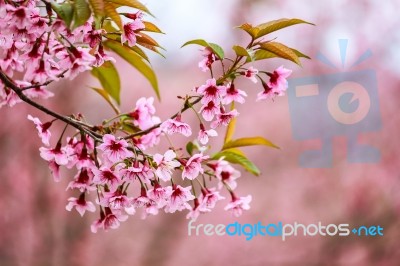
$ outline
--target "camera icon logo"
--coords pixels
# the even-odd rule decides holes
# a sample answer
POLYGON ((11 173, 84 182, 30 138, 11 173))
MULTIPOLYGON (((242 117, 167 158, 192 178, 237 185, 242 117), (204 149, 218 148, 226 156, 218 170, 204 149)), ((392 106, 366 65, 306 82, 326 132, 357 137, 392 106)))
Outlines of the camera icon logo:
MULTIPOLYGON (((302 78, 289 79, 288 90, 289 107, 293 136, 297 141, 319 139, 321 143, 321 149, 304 151, 300 156, 299 162, 302 167, 309 168, 325 168, 332 167, 333 161, 333 138, 337 136, 347 136, 347 162, 352 163, 377 163, 380 159, 380 152, 376 147, 358 143, 358 136, 362 133, 379 131, 381 127, 381 121, 376 74, 373 68, 355 71, 338 71, 334 73, 302 78)), ((347 40, 340 39, 339 44, 343 67, 346 56, 347 40)), ((361 64, 373 54, 368 50, 354 63, 351 67, 361 64)), ((319 53, 316 58, 325 64, 336 68, 326 57, 319 53)))

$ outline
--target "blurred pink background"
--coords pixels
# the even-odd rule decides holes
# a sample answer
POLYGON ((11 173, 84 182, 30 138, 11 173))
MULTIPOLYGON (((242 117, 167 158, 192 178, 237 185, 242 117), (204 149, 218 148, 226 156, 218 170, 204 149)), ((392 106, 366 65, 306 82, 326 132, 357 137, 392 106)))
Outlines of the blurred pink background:
MULTIPOLYGON (((263 171, 259 178, 244 172, 236 192, 241 195, 253 194, 251 209, 236 219, 222 209, 226 202, 221 202, 214 212, 201 216, 196 223, 256 223, 260 221, 264 224, 281 221, 285 223, 348 223, 352 225, 379 225, 384 227, 384 237, 290 237, 283 243, 280 238, 256 237, 249 241, 242 237, 187 236, 187 221, 184 214, 162 214, 142 220, 137 216, 132 217, 117 230, 92 234, 89 225, 98 215, 93 213, 81 218, 77 212, 66 212, 65 205, 72 192, 64 190, 73 174, 65 172, 61 183, 54 183, 46 164, 39 156, 40 141, 32 124, 26 118, 27 114, 38 116, 46 122, 49 118, 28 106, 20 105, 0 110, 2 124, 0 128, 0 179, 0 265, 97 265, 141 265, 145 266, 196 265, 400 265, 400 161, 399 118, 397 109, 399 102, 400 21, 397 14, 400 7, 399 1, 349 0, 299 1, 291 0, 271 1, 251 0, 211 1, 179 0, 161 1, 149 0, 145 2, 157 18, 155 22, 168 34, 155 37, 167 50, 165 59, 152 55, 152 63, 158 75, 163 102, 156 104, 159 116, 164 120, 182 104, 175 96, 187 94, 194 86, 201 85, 209 76, 196 68, 201 56, 197 47, 179 48, 187 39, 202 38, 220 44, 228 51, 233 44, 245 44, 248 36, 232 27, 248 22, 255 24, 284 17, 295 17, 316 23, 316 27, 301 24, 271 35, 281 41, 313 57, 321 50, 334 64, 341 66, 337 39, 349 39, 348 61, 353 62, 369 47, 374 55, 356 69, 373 68, 377 74, 382 127, 381 131, 363 134, 361 140, 380 149, 382 158, 378 164, 351 164, 346 161, 346 137, 334 138, 334 161, 332 169, 306 169, 299 166, 298 155, 306 149, 318 147, 318 141, 295 141, 292 135, 287 97, 280 97, 274 102, 254 102, 260 87, 245 80, 237 85, 248 92, 247 104, 239 107, 240 116, 236 137, 262 135, 280 146, 281 150, 258 147, 245 148, 245 152, 263 171)), ((52 85, 57 97, 42 103, 61 113, 68 114, 81 112, 94 123, 112 115, 112 110, 86 86, 95 82, 88 73, 71 82, 63 81, 52 85)), ((119 63, 123 88, 123 111, 131 110, 139 96, 154 96, 146 80, 125 63, 119 63)), ((316 60, 303 61, 303 69, 289 62, 275 59, 254 66, 270 71, 282 64, 293 70, 293 77, 304 77, 335 72, 316 60)), ((183 114, 186 120, 197 123, 193 114, 183 114)), ((219 139, 213 142, 217 146, 222 144, 219 139)))

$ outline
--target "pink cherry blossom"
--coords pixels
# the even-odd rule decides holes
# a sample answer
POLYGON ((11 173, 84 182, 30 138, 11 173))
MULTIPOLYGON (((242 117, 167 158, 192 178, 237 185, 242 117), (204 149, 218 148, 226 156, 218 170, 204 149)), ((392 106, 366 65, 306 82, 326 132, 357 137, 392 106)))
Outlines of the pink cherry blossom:
POLYGON ((182 179, 186 178, 190 180, 194 180, 198 175, 203 173, 204 171, 201 164, 203 161, 209 158, 209 156, 204 156, 203 154, 199 153, 200 154, 195 154, 188 160, 184 166, 184 168, 182 174, 182 179))
POLYGON ((243 74, 246 78, 250 79, 252 82, 257 83, 257 80, 256 75, 258 74, 258 70, 251 66, 251 67, 248 68, 243 74))
POLYGON ((69 183, 67 187, 67 191, 69 189, 77 189, 81 192, 97 190, 94 186, 90 186, 94 176, 91 170, 86 168, 82 168, 77 174, 74 178, 74 180, 69 183))
POLYGON ((161 180, 165 181, 169 181, 171 178, 173 168, 174 169, 180 166, 181 164, 177 161, 175 160, 176 156, 175 152, 171 150, 167 150, 164 155, 158 154, 153 155, 153 159, 157 166, 157 170, 156 168, 155 173, 161 180))
POLYGON ((194 205, 186 216, 186 219, 189 219, 193 221, 196 221, 200 214, 209 211, 201 211, 199 207, 199 202, 198 198, 195 198, 194 201, 194 205))
POLYGON ((236 109, 226 112, 223 110, 217 115, 217 120, 213 121, 210 126, 214 129, 222 125, 224 126, 228 126, 229 122, 235 117, 239 115, 239 114, 236 109))
POLYGON ((211 67, 212 63, 216 61, 216 57, 214 53, 210 47, 205 47, 203 50, 203 60, 201 60, 198 64, 199 68, 204 72, 208 71, 211 67))
POLYGON ((120 226, 120 222, 126 221, 128 218, 128 216, 122 214, 117 211, 113 213, 111 209, 107 207, 103 209, 105 209, 105 213, 101 212, 101 218, 92 223, 91 228, 92 233, 97 233, 98 229, 102 229, 106 231, 110 229, 116 229, 120 226))
POLYGON ((145 26, 141 20, 137 19, 132 22, 127 23, 123 25, 123 33, 121 36, 121 43, 126 43, 124 42, 128 41, 128 45, 131 46, 131 47, 136 45, 136 37, 138 34, 136 33, 140 30, 145 28, 145 26))
POLYGON ((83 216, 86 211, 93 212, 95 212, 96 209, 93 203, 85 200, 85 193, 81 193, 80 197, 79 198, 71 197, 68 200, 69 202, 66 207, 66 210, 71 211, 74 206, 81 216, 83 216))
POLYGON ((272 73, 268 73, 270 79, 267 83, 263 81, 262 82, 262 83, 264 90, 257 94, 257 101, 272 99, 277 96, 283 96, 287 88, 287 82, 286 78, 290 75, 292 71, 288 69, 283 68, 283 66, 281 66, 272 73))
POLYGON ((215 188, 211 188, 207 189, 202 189, 202 193, 199 200, 200 201, 199 206, 199 210, 205 212, 211 211, 215 206, 217 202, 223 199, 225 199, 225 197, 221 196, 218 191, 217 192, 215 188))
POLYGON ((131 112, 129 114, 134 120, 134 125, 139 127, 141 130, 145 130, 149 128, 155 124, 154 121, 153 115, 155 114, 154 99, 153 97, 145 98, 146 97, 142 97, 136 102, 136 105, 135 109, 131 112))
POLYGON ((205 85, 200 86, 196 91, 203 96, 202 100, 201 101, 202 104, 207 104, 211 101, 212 101, 218 104, 219 103, 221 98, 226 95, 226 87, 221 85, 222 86, 217 86, 216 84, 216 80, 213 78, 207 80, 205 85))
POLYGON ((204 145, 208 143, 209 139, 209 137, 214 137, 218 136, 218 133, 213 129, 206 130, 203 124, 200 125, 200 130, 198 134, 198 138, 197 138, 200 143, 204 145))
POLYGON ((165 121, 161 124, 160 129, 164 132, 169 135, 171 135, 175 133, 179 133, 186 137, 189 137, 192 133, 190 126, 188 124, 181 121, 181 117, 179 114, 177 117, 173 119, 169 119, 165 121))
POLYGON ((150 183, 150 179, 153 177, 153 171, 146 160, 144 163, 140 163, 139 161, 135 161, 132 166, 129 167, 125 169, 122 169, 121 172, 122 176, 127 180, 132 181, 137 180, 135 179, 140 178, 143 182, 150 183))
POLYGON ((268 87, 272 88, 272 89, 276 95, 277 94, 280 96, 284 94, 282 94, 287 88, 287 82, 286 78, 289 77, 292 72, 292 70, 287 69, 282 66, 278 67, 273 73, 268 74, 270 78, 269 82, 267 83, 268 87))
POLYGON ((229 85, 227 89, 227 92, 222 101, 223 104, 226 105, 232 103, 230 102, 235 102, 243 104, 245 102, 245 98, 243 97, 247 97, 247 93, 241 90, 236 88, 234 84, 233 83, 229 85))
POLYGON ((119 210, 128 209, 128 213, 132 206, 131 202, 131 198, 127 197, 126 193, 124 193, 119 189, 118 189, 114 192, 107 192, 103 193, 103 197, 100 200, 100 205, 104 207, 108 207, 114 210, 119 210))
POLYGON ((201 114, 205 121, 212 121, 217 113, 219 113, 219 109, 218 104, 217 105, 214 101, 210 101, 207 103, 202 105, 202 106, 199 112, 201 114))
POLYGON ((28 115, 28 119, 32 121, 36 126, 37 131, 38 129, 38 134, 42 141, 46 146, 48 146, 50 145, 50 141, 51 133, 49 130, 49 129, 52 124, 52 122, 48 122, 43 124, 39 119, 35 117, 35 118, 30 115, 28 115))
POLYGON ((103 143, 97 147, 99 149, 103 151, 103 154, 106 159, 113 163, 121 161, 129 157, 133 157, 133 153, 126 148, 129 146, 127 142, 123 139, 121 139, 117 140, 114 135, 108 134, 107 134, 103 136, 103 143))
POLYGON ((154 201, 157 206, 157 208, 162 208, 166 206, 170 197, 172 193, 172 188, 171 186, 167 186, 163 187, 157 182, 156 182, 153 188, 149 189, 147 192, 148 197, 152 200, 154 201))
POLYGON ((40 152, 40 156, 45 160, 51 162, 49 161, 54 161, 59 165, 67 165, 69 161, 69 156, 65 149, 61 147, 61 143, 58 143, 54 149, 48 148, 43 147, 39 148, 40 152))
POLYGON ((115 191, 119 185, 121 185, 122 181, 121 180, 120 174, 117 167, 114 171, 109 168, 105 166, 104 166, 99 169, 93 169, 94 177, 93 181, 95 184, 102 185, 107 185, 111 191, 115 191))
POLYGON ((249 204, 252 200, 252 196, 250 195, 247 196, 238 198, 234 196, 232 196, 232 201, 223 209, 229 212, 230 210, 235 217, 239 217, 242 213, 243 210, 248 210, 250 209, 250 205, 249 204))
POLYGON ((230 165, 229 163, 222 158, 216 163, 217 164, 211 165, 215 172, 216 177, 217 177, 220 182, 218 184, 218 188, 220 189, 222 188, 224 184, 228 185, 231 190, 234 190, 237 186, 236 179, 238 179, 241 175, 241 173, 230 165))
POLYGON ((50 160, 52 161, 49 161, 49 168, 51 173, 53 177, 53 180, 56 182, 60 182, 61 179, 60 174, 60 165, 58 165, 54 160, 50 160))
POLYGON ((174 185, 173 187, 171 196, 165 208, 165 212, 169 213, 173 213, 177 211, 181 211, 185 209, 191 209, 191 207, 188 203, 188 201, 192 200, 195 198, 190 192, 192 188, 191 186, 186 187, 182 187, 179 185, 174 185))

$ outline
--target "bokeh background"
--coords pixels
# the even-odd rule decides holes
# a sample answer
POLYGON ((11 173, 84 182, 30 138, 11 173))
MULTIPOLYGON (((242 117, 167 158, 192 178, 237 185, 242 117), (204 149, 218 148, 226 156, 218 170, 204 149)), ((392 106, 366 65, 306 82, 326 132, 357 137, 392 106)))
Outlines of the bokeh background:
MULTIPOLYGON (((94 213, 81 218, 77 212, 65 212, 66 199, 73 194, 65 189, 73 174, 65 172, 61 183, 54 183, 46 164, 39 156, 39 140, 32 124, 26 118, 27 114, 37 115, 44 120, 49 119, 30 107, 21 105, 0 110, 1 123, 0 132, 0 265, 95 265, 99 266, 141 265, 145 266, 192 265, 400 265, 400 164, 399 139, 400 119, 398 113, 400 76, 400 22, 398 18, 399 2, 394 0, 381 1, 371 0, 306 0, 302 1, 290 0, 271 1, 263 0, 176 0, 162 1, 149 0, 144 1, 156 16, 155 21, 167 34, 155 37, 166 49, 166 59, 152 55, 152 63, 158 75, 163 102, 155 104, 162 120, 177 110, 181 103, 175 95, 184 95, 195 86, 201 85, 208 76, 197 68, 197 62, 202 58, 197 47, 179 48, 185 41, 196 38, 203 38, 222 45, 228 51, 233 44, 246 44, 247 35, 233 27, 248 22, 255 24, 284 17, 296 17, 313 22, 318 26, 298 25, 273 34, 279 40, 314 57, 320 51, 340 69, 329 68, 316 60, 304 61, 303 68, 277 59, 255 65, 259 69, 272 70, 281 64, 293 69, 293 77, 306 77, 352 70, 349 66, 368 48, 374 55, 354 70, 375 69, 377 75, 382 126, 378 131, 359 135, 360 141, 377 147, 381 152, 381 162, 368 164, 351 164, 346 161, 346 137, 335 137, 333 143, 333 164, 332 168, 306 169, 299 165, 298 158, 302 151, 320 146, 320 140, 296 141, 293 136, 287 97, 280 97, 273 102, 255 102, 256 93, 262 88, 245 80, 237 85, 248 92, 248 104, 239 107, 240 117, 236 137, 259 135, 265 136, 281 147, 279 151, 261 147, 246 148, 246 152, 264 172, 259 178, 243 172, 237 191, 240 195, 253 194, 252 208, 237 219, 223 211, 224 203, 220 204, 214 212, 200 217, 197 223, 267 223, 281 221, 285 223, 348 223, 352 225, 379 225, 384 227, 384 237, 292 237, 283 242, 277 237, 256 237, 247 242, 243 237, 224 237, 187 236, 187 221, 184 214, 167 215, 163 214, 143 220, 133 216, 117 230, 92 234, 89 225, 97 217, 94 213), (349 39, 347 65, 342 69, 337 39, 349 39)), ((91 121, 96 122, 112 115, 112 111, 86 86, 97 83, 88 75, 84 74, 73 81, 62 81, 52 86, 56 94, 54 99, 43 103, 63 114, 82 113, 91 121)), ((122 111, 130 110, 140 96, 154 96, 147 81, 125 63, 119 63, 123 84, 122 111)), ((195 116, 185 115, 185 119, 195 123, 195 116)), ((220 146, 220 139, 212 143, 220 146)))

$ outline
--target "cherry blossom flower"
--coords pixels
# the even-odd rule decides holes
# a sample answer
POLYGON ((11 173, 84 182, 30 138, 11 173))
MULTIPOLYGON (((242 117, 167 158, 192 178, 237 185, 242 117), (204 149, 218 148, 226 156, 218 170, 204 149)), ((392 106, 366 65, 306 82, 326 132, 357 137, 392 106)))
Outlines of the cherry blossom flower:
POLYGON ((221 85, 222 86, 217 86, 216 84, 216 80, 213 78, 207 80, 205 85, 200 86, 196 91, 200 94, 204 96, 203 97, 201 101, 202 104, 207 104, 211 101, 212 101, 217 104, 219 104, 221 98, 226 95, 226 87, 221 85))
POLYGON ((156 168, 155 173, 161 180, 165 181, 169 181, 171 179, 172 171, 173 169, 178 167, 181 165, 178 161, 174 160, 176 156, 175 152, 171 150, 167 150, 164 155, 158 154, 153 155, 153 159, 157 166, 157 170, 156 168))
POLYGON ((51 162, 49 161, 54 161, 59 165, 67 165, 69 161, 69 155, 64 148, 61 147, 61 143, 58 143, 54 149, 48 148, 43 147, 39 148, 40 152, 40 156, 45 160, 51 162))
POLYGON ((114 171, 109 168, 109 167, 104 166, 99 169, 94 168, 93 170, 94 176, 93 182, 96 184, 101 185, 107 185, 111 191, 115 191, 118 186, 121 185, 121 181, 120 174, 117 167, 114 171))
POLYGON ((199 207, 199 202, 198 198, 195 198, 194 201, 194 205, 193 207, 186 216, 186 219, 189 219, 193 221, 196 221, 200 214, 200 213, 204 213, 204 211, 201 211, 199 207))
POLYGON ((131 46, 131 47, 136 45, 136 37, 138 34, 136 33, 140 30, 145 28, 145 26, 141 20, 137 19, 132 22, 127 23, 123 25, 123 32, 121 36, 121 43, 126 43, 124 42, 128 41, 128 45, 131 46))
POLYGON ((202 189, 202 193, 199 200, 200 201, 199 208, 200 211, 207 212, 214 208, 216 204, 219 200, 225 199, 225 197, 221 196, 218 191, 217 192, 215 188, 211 188, 207 189, 202 189))
POLYGON ((200 154, 195 154, 188 160, 184 166, 184 168, 182 174, 182 179, 186 178, 190 180, 194 180, 198 175, 204 172, 204 171, 201 164, 202 162, 203 161, 209 158, 209 156, 204 156, 203 154, 199 153, 200 154))
POLYGON ((243 197, 238 198, 232 194, 232 201, 223 209, 229 212, 230 210, 235 217, 239 217, 242 213, 243 210, 248 210, 250 209, 250 205, 249 204, 252 200, 252 196, 250 195, 243 197))
POLYGON ((60 174, 60 165, 59 165, 53 160, 52 159, 49 163, 49 168, 51 173, 53 177, 53 180, 56 182, 60 182, 61 179, 60 174))
POLYGON ((85 200, 85 193, 81 193, 80 197, 79 198, 71 197, 67 200, 70 202, 66 205, 66 210, 71 211, 74 206, 77 211, 78 211, 81 216, 83 216, 86 211, 93 212, 95 212, 96 209, 93 203, 85 200))
POLYGON ((258 70, 252 67, 249 67, 243 74, 246 78, 250 79, 253 83, 257 83, 257 80, 256 75, 258 74, 258 70))
POLYGON ((153 171, 146 160, 144 163, 140 163, 139 161, 135 161, 133 165, 125 169, 122 169, 121 172, 122 175, 126 180, 133 181, 139 178, 143 181, 147 183, 150 183, 150 179, 151 179, 153 175, 153 171))
POLYGON ((218 103, 217 105, 214 101, 210 101, 207 103, 202 105, 202 106, 199 112, 206 121, 211 121, 213 120, 215 115, 219 112, 219 110, 218 103))
POLYGON ((199 142, 204 145, 208 143, 209 139, 209 137, 214 137, 218 136, 218 133, 213 129, 206 130, 203 124, 200 125, 200 130, 198 134, 198 138, 199 142))
POLYGON ((225 112, 221 107, 221 110, 219 114, 217 114, 217 120, 213 121, 210 126, 214 129, 222 125, 224 126, 228 126, 229 122, 235 117, 239 115, 239 114, 236 109, 234 109, 228 112, 225 112))
POLYGON ((212 63, 216 61, 216 57, 214 53, 210 47, 205 47, 203 50, 203 60, 201 60, 198 64, 199 68, 204 72, 208 71, 211 67, 212 63))
POLYGON ((270 78, 269 82, 267 83, 268 87, 272 88, 275 94, 279 95, 279 96, 283 95, 283 93, 287 88, 287 82, 286 78, 292 73, 292 70, 287 69, 282 66, 278 67, 273 73, 268 74, 270 78))
POLYGON ((228 162, 223 159, 225 158, 220 158, 216 164, 211 164, 210 166, 214 169, 216 177, 219 179, 218 189, 222 188, 224 184, 228 185, 231 190, 234 190, 237 186, 236 179, 238 179, 241 175, 241 173, 230 165, 228 162))
POLYGON ((233 83, 231 83, 228 87, 226 93, 226 94, 223 99, 222 102, 224 105, 230 104, 232 102, 237 102, 243 104, 245 101, 244 97, 247 97, 247 93, 241 90, 237 89, 233 83))
POLYGON ((270 79, 267 83, 263 81, 262 82, 262 83, 264 90, 257 94, 257 101, 272 99, 277 96, 283 96, 287 88, 287 82, 286 78, 290 75, 292 71, 288 69, 283 68, 283 66, 281 66, 272 73, 268 73, 270 79))
POLYGON ((52 124, 52 122, 47 122, 43 124, 39 119, 40 118, 33 117, 30 115, 28 115, 28 119, 32 121, 35 125, 37 130, 38 130, 38 134, 42 141, 46 146, 48 146, 50 145, 50 141, 51 133, 49 130, 49 129, 52 124))
POLYGON ((157 182, 156 181, 154 187, 148 190, 147 193, 148 197, 155 202, 155 203, 159 209, 165 207, 167 204, 170 197, 172 193, 172 188, 171 186, 167 186, 163 187, 157 182))
POLYGON ((103 193, 103 197, 100 199, 99 204, 104 207, 108 207, 114 210, 121 210, 125 209, 130 214, 132 214, 132 209, 131 198, 127 197, 126 193, 122 193, 121 189, 118 189, 114 192, 107 192, 103 193))
MULTIPOLYGON (((24 94, 30 98, 36 98, 47 99, 54 96, 54 93, 51 92, 44 88, 46 87, 42 86, 36 86, 36 87, 26 90, 24 90, 24 94)), ((27 86, 31 86, 29 83, 27 86)))
POLYGON ((161 124, 160 129, 164 132, 169 135, 171 135, 175 133, 179 133, 186 137, 189 137, 192 133, 191 129, 189 125, 181 121, 181 117, 179 114, 177 117, 173 119, 169 119, 165 121, 161 124))
POLYGON ((169 213, 173 213, 177 211, 181 211, 185 209, 191 209, 191 207, 188 203, 188 201, 193 200, 195 197, 191 194, 190 190, 193 188, 190 186, 186 187, 182 187, 179 185, 174 185, 172 189, 172 193, 170 198, 165 208, 165 212, 169 213))
POLYGON ((160 137, 162 132, 160 128, 155 128, 155 129, 137 139, 137 143, 135 143, 140 149, 145 150, 152 147, 156 145, 160 142, 160 137))
POLYGON ((154 99, 153 97, 145 98, 146 97, 141 97, 136 103, 136 108, 131 112, 129 114, 134 120, 134 125, 139 127, 141 130, 145 130, 149 128, 154 125, 154 120, 153 115, 155 114, 154 99))
POLYGON ((91 228, 92 233, 97 233, 98 229, 102 229, 106 231, 110 229, 116 229, 120 226, 120 222, 126 221, 128 218, 128 216, 122 214, 117 211, 113 213, 111 209, 107 207, 103 209, 105 209, 105 213, 101 211, 101 218, 92 223, 91 228))
POLYGON ((90 185, 92 181, 94 176, 91 170, 87 168, 82 168, 77 174, 74 178, 74 180, 69 183, 67 187, 67 191, 69 189, 77 189, 81 192, 90 191, 96 190, 96 188, 90 185))
POLYGON ((103 143, 97 147, 99 149, 103 151, 103 157, 113 163, 121 161, 129 157, 133 157, 133 153, 126 148, 129 146, 127 142, 123 139, 121 139, 117 140, 114 135, 108 134, 107 134, 103 136, 103 143))

